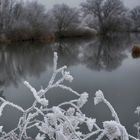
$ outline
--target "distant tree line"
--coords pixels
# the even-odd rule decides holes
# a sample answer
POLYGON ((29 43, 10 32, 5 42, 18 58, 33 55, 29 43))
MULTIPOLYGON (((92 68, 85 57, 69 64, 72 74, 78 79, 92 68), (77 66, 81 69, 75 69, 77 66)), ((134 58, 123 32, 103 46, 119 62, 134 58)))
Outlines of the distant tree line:
POLYGON ((134 32, 140 31, 140 6, 138 6, 131 10, 125 7, 123 2, 120 0, 85 0, 87 1, 81 4, 82 8, 82 10, 85 16, 90 16, 91 21, 88 21, 88 25, 92 28, 95 28, 100 33, 107 34, 105 33, 114 32, 122 32, 126 31, 129 32, 136 31, 134 32))
POLYGON ((46 34, 47 29, 46 14, 45 7, 42 5, 36 2, 28 2, 24 3, 23 1, 7 0, 0 0, 0 29, 1 39, 4 40, 20 41, 23 40, 34 40, 39 39, 46 34))
POLYGON ((44 40, 48 39, 48 36, 57 36, 61 37, 66 36, 77 36, 88 35, 88 33, 92 33, 94 31, 101 34, 106 34, 114 32, 140 32, 140 6, 135 7, 131 10, 125 7, 121 0, 86 0, 86 2, 81 3, 80 8, 76 8, 70 7, 65 4, 59 4, 55 5, 51 10, 47 10, 44 5, 42 5, 36 1, 28 1, 4 0, 0 0, 0 41, 14 41, 37 40, 44 40))

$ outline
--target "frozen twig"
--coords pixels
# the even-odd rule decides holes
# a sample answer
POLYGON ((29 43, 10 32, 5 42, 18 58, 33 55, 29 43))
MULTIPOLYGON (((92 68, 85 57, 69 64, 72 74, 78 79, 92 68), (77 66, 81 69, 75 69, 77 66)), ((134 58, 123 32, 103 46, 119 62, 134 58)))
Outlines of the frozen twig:
MULTIPOLYGON (((3 126, 0 126, 0 140, 26 140, 32 138, 27 135, 29 130, 35 127, 39 130, 36 136, 35 140, 45 140, 46 136, 51 140, 87 140, 92 139, 93 136, 98 138, 95 140, 101 140, 105 136, 110 140, 118 138, 122 140, 128 140, 129 138, 134 140, 138 140, 138 139, 128 134, 124 126, 121 124, 118 116, 112 105, 107 101, 101 91, 96 92, 96 96, 94 100, 95 105, 101 102, 105 103, 110 110, 113 117, 115 121, 107 121, 103 122, 103 128, 100 128, 97 123, 95 118, 88 117, 82 112, 81 108, 85 105, 88 100, 89 95, 86 92, 80 93, 65 85, 64 84, 65 81, 72 82, 73 78, 70 73, 67 69, 67 65, 60 68, 57 68, 58 57, 55 51, 53 62, 54 64, 52 77, 51 77, 47 87, 44 89, 42 88, 38 91, 27 81, 24 82, 25 86, 30 90, 33 95, 35 100, 29 108, 25 110, 21 107, 0 97, 1 106, 0 107, 0 116, 2 115, 4 108, 8 105, 15 108, 20 111, 21 111, 23 115, 21 117, 16 128, 7 133, 3 131, 3 126), (49 102, 45 96, 49 90, 54 88, 60 88, 67 91, 72 94, 77 96, 74 100, 66 101, 59 104, 55 107, 53 106, 49 108, 48 106, 49 102), (89 132, 85 133, 80 131, 80 127, 84 124, 89 132), (61 74, 60 80, 56 78, 58 74, 61 74)), ((140 114, 139 108, 138 107, 135 113, 140 114)))

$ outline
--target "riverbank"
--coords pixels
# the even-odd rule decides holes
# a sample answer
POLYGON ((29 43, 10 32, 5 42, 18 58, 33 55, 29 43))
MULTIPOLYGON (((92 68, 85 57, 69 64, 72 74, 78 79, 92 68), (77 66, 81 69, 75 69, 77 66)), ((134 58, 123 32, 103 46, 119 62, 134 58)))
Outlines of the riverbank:
POLYGON ((17 35, 13 34, 12 36, 4 35, 5 34, 0 35, 0 44, 9 44, 19 42, 32 42, 47 43, 54 42, 60 39, 71 38, 69 39, 74 38, 89 38, 94 37, 98 34, 95 32, 93 32, 89 30, 78 30, 78 29, 74 31, 64 31, 60 33, 56 32, 58 33, 54 33, 46 34, 34 37, 33 35, 31 36, 28 35, 28 36, 23 35, 25 34, 21 35, 21 34, 19 35, 15 34, 17 35))
POLYGON ((30 37, 28 38, 24 38, 23 36, 20 38, 9 38, 4 35, 1 35, 0 38, 0 44, 9 44, 23 42, 34 42, 45 43, 54 42, 56 40, 56 36, 54 35, 46 35, 45 37, 45 35, 41 37, 36 38, 30 37))
POLYGON ((78 28, 74 30, 72 30, 59 32, 42 34, 38 35, 28 34, 27 36, 23 33, 25 32, 18 34, 13 34, 12 36, 1 34, 0 37, 0 44, 10 44, 27 42, 36 43, 51 43, 59 41, 57 40, 70 39, 87 39, 99 37, 102 38, 113 38, 117 36, 121 36, 124 35, 128 36, 132 34, 136 34, 139 35, 140 33, 138 32, 110 32, 106 34, 101 34, 95 30, 94 29, 86 28, 78 28))

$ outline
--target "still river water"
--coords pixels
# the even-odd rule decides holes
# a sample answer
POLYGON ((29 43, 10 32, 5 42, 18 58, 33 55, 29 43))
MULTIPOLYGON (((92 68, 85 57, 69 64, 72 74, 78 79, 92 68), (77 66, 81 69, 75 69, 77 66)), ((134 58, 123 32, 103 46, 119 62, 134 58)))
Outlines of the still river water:
MULTIPOLYGON (((26 80, 30 82, 36 89, 40 89, 41 86, 46 87, 52 73, 53 59, 53 50, 58 52, 59 59, 58 66, 67 65, 71 73, 74 77, 74 81, 70 85, 74 89, 80 92, 87 91, 90 95, 89 101, 83 109, 86 115, 98 118, 98 122, 111 119, 111 116, 107 108, 102 104, 94 107, 93 98, 95 93, 99 88, 103 91, 106 97, 112 104, 118 113, 118 114, 123 125, 125 125, 130 134, 136 135, 137 132, 133 125, 140 120, 139 119, 138 116, 134 114, 134 111, 137 106, 140 105, 140 58, 135 59, 132 57, 131 52, 133 44, 140 44, 140 35, 119 35, 111 38, 107 37, 103 38, 87 39, 77 39, 65 40, 50 44, 46 45, 42 44, 26 43, 22 43, 7 46, 2 44, 0 47, 0 96, 19 105, 20 105, 24 108, 28 108, 32 103, 34 98, 27 88, 23 85, 23 81, 26 80)), ((21 114, 15 110, 11 108, 7 107, 4 111, 4 113, 0 120, 0 125, 5 125, 4 130, 8 131, 16 127, 16 125, 21 114)), ((56 105, 62 101, 69 100, 75 98, 70 94, 68 94, 63 91, 58 89, 54 89, 47 94, 47 98, 49 99, 50 105, 56 105)))

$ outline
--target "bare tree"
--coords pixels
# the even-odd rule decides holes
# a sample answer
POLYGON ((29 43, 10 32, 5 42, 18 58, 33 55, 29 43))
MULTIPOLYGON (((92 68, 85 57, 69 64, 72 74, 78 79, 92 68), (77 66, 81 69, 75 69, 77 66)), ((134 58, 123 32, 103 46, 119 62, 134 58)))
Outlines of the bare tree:
MULTIPOLYGON (((47 33, 46 22, 46 11, 44 6, 40 4, 35 1, 28 1, 30 2, 24 1, 26 2, 21 1, 17 1, 14 3, 12 3, 13 0, 5 0, 7 1, 11 1, 12 7, 11 8, 10 13, 7 8, 6 10, 5 8, 4 14, 8 13, 10 14, 11 18, 8 18, 10 17, 6 15, 3 19, 11 19, 12 23, 7 21, 5 24, 5 22, 1 22, 3 23, 2 25, 7 27, 7 25, 9 25, 8 29, 9 29, 6 35, 9 40, 38 40, 43 37, 41 36, 45 36, 46 31, 47 33)), ((5 31, 5 27, 2 27, 4 31, 5 31)))
POLYGON ((82 8, 82 9, 86 15, 89 14, 94 16, 94 18, 98 20, 98 24, 99 30, 101 33, 105 33, 109 31, 110 30, 112 30, 113 31, 118 29, 120 24, 120 17, 124 14, 126 10, 121 0, 85 0, 87 1, 81 4, 82 8))
POLYGON ((19 40, 38 40, 42 39, 45 35, 47 31, 46 22, 47 22, 46 17, 46 10, 44 6, 40 4, 36 1, 31 1, 13 0, 0 0, 0 41, 19 40))
POLYGON ((134 9, 132 9, 131 13, 131 17, 133 21, 133 30, 136 31, 140 31, 140 6, 135 7, 134 9))
POLYGON ((45 33, 46 31, 47 33, 46 24, 46 13, 45 8, 44 6, 40 4, 35 1, 34 3, 34 1, 32 2, 26 3, 25 7, 24 8, 25 14, 24 12, 24 17, 27 22, 28 20, 28 22, 32 28, 33 35, 33 39, 38 39, 39 37, 44 35, 45 33))
POLYGON ((55 5, 52 10, 52 14, 54 22, 56 28, 56 32, 57 31, 59 35, 63 32, 61 31, 66 31, 70 28, 72 27, 76 27, 79 23, 79 13, 77 9, 75 8, 71 8, 68 6, 64 4, 59 4, 61 5, 55 5))
POLYGON ((12 12, 14 11, 12 11, 15 4, 15 1, 13 0, 0 0, 0 27, 1 33, 6 33, 13 21, 12 12))
POLYGON ((24 4, 21 0, 20 2, 17 2, 14 7, 13 10, 13 18, 16 20, 20 20, 21 16, 23 19, 23 15, 22 15, 24 11, 24 4))

